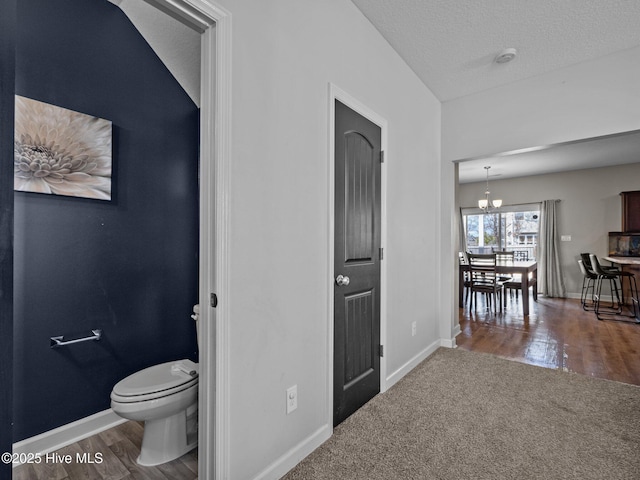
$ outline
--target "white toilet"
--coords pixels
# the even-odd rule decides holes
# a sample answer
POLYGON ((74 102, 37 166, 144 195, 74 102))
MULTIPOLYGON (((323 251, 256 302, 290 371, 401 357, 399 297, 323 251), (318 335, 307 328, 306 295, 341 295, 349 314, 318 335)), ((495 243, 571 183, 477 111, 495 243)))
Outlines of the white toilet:
MULTIPOLYGON (((118 382, 114 387, 111 394, 111 409, 122 418, 145 422, 141 452, 137 460, 138 464, 145 466, 158 465, 178 458, 197 446, 198 364, 186 359, 152 366, 135 373, 118 382)), ((195 305, 193 318, 198 322, 198 306, 195 305)))

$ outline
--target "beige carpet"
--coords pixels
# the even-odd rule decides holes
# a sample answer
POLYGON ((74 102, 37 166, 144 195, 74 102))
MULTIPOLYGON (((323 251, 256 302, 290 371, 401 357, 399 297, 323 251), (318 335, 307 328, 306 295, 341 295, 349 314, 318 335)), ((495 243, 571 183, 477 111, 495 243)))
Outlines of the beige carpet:
POLYGON ((479 353, 447 349, 440 349, 384 394, 379 395, 334 430, 333 436, 283 478, 287 480, 338 479, 388 480, 412 479, 640 479, 640 387, 522 364, 479 353))

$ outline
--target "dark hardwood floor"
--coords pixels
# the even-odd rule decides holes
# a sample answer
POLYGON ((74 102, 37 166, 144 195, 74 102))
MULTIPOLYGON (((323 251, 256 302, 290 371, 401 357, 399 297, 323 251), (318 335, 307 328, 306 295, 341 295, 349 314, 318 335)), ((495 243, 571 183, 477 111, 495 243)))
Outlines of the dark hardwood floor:
POLYGON ((143 427, 141 423, 129 421, 110 429, 102 432, 58 450, 56 460, 47 461, 43 458, 40 464, 24 464, 13 469, 13 480, 77 480, 81 479, 96 480, 192 480, 197 478, 197 448, 173 461, 153 467, 142 467, 136 463, 142 441, 143 427), (71 462, 60 461, 65 455, 70 455, 71 462), (93 459, 95 463, 90 463, 79 459, 93 459), (96 462, 98 452, 102 458, 101 462, 96 462))
POLYGON ((513 297, 507 297, 507 306, 502 313, 489 313, 479 295, 477 308, 469 312, 469 306, 459 309, 459 317, 461 332, 456 338, 458 347, 466 350, 482 352, 525 363, 611 380, 640 385, 640 326, 631 319, 627 322, 612 320, 597 321, 594 313, 582 310, 580 300, 538 297, 538 302, 530 301, 530 314, 527 318, 522 315, 522 305, 513 297))

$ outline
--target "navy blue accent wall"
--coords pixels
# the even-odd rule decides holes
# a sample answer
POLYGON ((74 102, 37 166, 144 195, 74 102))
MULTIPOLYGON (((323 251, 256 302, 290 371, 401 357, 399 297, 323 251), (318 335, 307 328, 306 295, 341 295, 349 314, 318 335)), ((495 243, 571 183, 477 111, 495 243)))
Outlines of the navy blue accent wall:
POLYGON ((19 0, 17 9, 16 94, 113 121, 113 201, 104 201, 15 191, 14 358, 14 441, 18 441, 109 408, 111 388, 117 381, 146 366, 182 358, 198 359, 195 326, 189 315, 198 295, 198 109, 120 9, 105 0, 19 0), (103 330, 103 340, 50 349, 50 336, 83 334, 98 328, 103 330))
MULTIPOLYGON (((12 246, 13 228, 13 151, 14 89, 16 0, 0 0, 0 157, 0 453, 11 452, 12 448, 12 378, 13 350, 12 346, 13 328, 12 304, 13 300, 13 250, 12 246)), ((10 479, 12 475, 11 465, 0 462, 0 479, 10 479)))

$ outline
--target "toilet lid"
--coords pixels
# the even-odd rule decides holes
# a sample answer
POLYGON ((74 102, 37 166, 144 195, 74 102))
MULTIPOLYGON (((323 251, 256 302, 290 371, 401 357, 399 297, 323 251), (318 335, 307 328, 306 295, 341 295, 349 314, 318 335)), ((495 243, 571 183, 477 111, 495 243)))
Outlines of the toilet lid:
POLYGON ((113 393, 117 395, 126 397, 144 395, 152 393, 176 388, 188 383, 191 383, 198 378, 198 364, 186 359, 182 360, 169 362, 152 366, 137 372, 127 377, 116 384, 113 389, 113 393), (193 375, 186 372, 194 372, 193 375))

